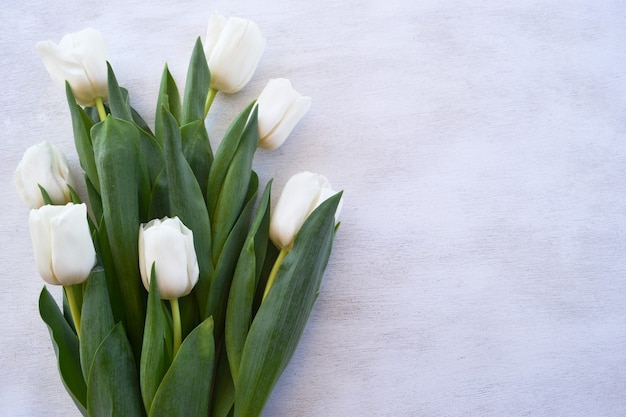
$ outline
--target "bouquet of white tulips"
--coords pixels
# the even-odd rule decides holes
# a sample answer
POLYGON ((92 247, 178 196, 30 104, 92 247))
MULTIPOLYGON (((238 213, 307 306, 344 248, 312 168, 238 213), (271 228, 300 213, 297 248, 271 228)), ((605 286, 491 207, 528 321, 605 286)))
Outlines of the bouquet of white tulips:
POLYGON ((92 29, 65 36, 59 45, 49 41, 39 43, 36 48, 52 78, 65 88, 83 179, 71 174, 65 156, 47 141, 27 150, 14 175, 18 191, 31 210, 29 224, 37 268, 46 283, 63 286, 62 308, 44 286, 39 301, 39 311, 51 334, 61 379, 80 412, 86 416, 259 417, 274 385, 293 354, 318 293, 334 239, 341 199, 323 176, 304 171, 289 179, 274 209, 270 211, 270 181, 261 193, 252 162, 257 146, 272 150, 281 145, 310 107, 310 99, 295 92, 288 80, 272 80, 258 98, 236 116, 214 153, 204 124, 216 93, 236 93, 251 79, 266 43, 257 25, 248 20, 212 15, 204 44, 199 38, 192 52, 182 99, 174 79, 165 65, 159 92, 153 130, 131 105, 128 91, 120 86, 108 61, 101 33, 92 29), (83 180, 88 202, 83 202, 75 190, 83 180))

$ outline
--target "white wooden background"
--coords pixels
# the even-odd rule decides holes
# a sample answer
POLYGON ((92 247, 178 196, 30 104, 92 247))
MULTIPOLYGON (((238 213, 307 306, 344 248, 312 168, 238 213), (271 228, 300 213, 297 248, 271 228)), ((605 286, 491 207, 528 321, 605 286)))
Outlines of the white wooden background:
POLYGON ((619 0, 373 0, 141 1, 114 0, 3 0, 0 10, 0 306, 0 416, 78 416, 58 377, 48 333, 38 316, 37 301, 43 283, 35 271, 27 226, 27 213, 12 184, 12 173, 26 147, 47 138, 68 154, 75 172, 79 172, 64 95, 52 82, 34 50, 34 43, 90 26, 102 30, 119 82, 130 90, 132 102, 151 122, 160 76, 165 61, 182 86, 195 37, 203 34, 212 10, 255 20, 267 38, 267 50, 252 82, 236 97, 218 96, 207 125, 216 144, 234 113, 257 96, 269 78, 288 77, 298 90, 313 97, 313 107, 283 148, 273 153, 259 151, 255 166, 264 182, 273 176, 277 192, 291 174, 305 169, 322 173, 346 193, 341 227, 320 296, 294 358, 273 393, 263 416, 626 416, 626 3, 619 0))

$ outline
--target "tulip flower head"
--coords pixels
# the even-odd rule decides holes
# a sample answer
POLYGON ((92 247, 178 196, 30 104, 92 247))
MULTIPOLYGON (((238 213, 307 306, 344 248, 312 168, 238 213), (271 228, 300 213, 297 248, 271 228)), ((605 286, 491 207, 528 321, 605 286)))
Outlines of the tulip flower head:
MULTIPOLYGON (((269 234, 272 241, 279 249, 291 249, 298 232, 310 214, 325 200, 337 193, 332 189, 327 179, 322 175, 309 172, 301 172, 291 177, 286 184, 281 194, 271 217, 269 234)), ((337 219, 341 210, 341 201, 334 218, 337 219)))
POLYGON ((193 232, 182 223, 177 216, 173 218, 155 219, 140 226, 139 235, 139 253, 140 271, 144 287, 149 291, 152 266, 154 262, 160 298, 165 299, 176 299, 189 294, 199 279, 199 269, 193 239, 193 232))
POLYGON ((48 194, 54 204, 61 205, 70 201, 70 194, 68 186, 73 183, 65 155, 53 145, 45 141, 27 149, 16 169, 14 176, 15 185, 22 199, 29 207, 34 209, 42 207, 45 203, 39 186, 43 187, 48 194))
POLYGON ((53 80, 65 90, 65 80, 69 83, 78 104, 85 106, 94 106, 97 97, 104 99, 108 97, 107 80, 107 56, 105 44, 100 32, 94 29, 89 28, 79 32, 65 35, 58 45, 51 41, 44 41, 37 43, 36 49, 53 80))
POLYGON ((85 204, 75 204, 69 203, 65 206, 45 205, 38 209, 31 210, 29 218, 29 228, 33 245, 36 264, 41 277, 47 282, 54 285, 70 285, 82 283, 86 280, 96 263, 96 254, 87 219, 87 209, 85 204))
POLYGON ((208 26, 207 34, 204 44, 204 49, 211 75, 211 88, 229 94, 235 93, 242 89, 250 80, 259 62, 265 47, 266 42, 256 24, 248 20, 233 17, 227 18, 216 12, 211 16, 208 26))
POLYGON ((291 82, 286 79, 271 79, 262 92, 258 99, 259 141, 259 146, 268 150, 273 150, 281 146, 299 121, 306 113, 310 107, 312 98, 303 96, 293 89, 291 82))

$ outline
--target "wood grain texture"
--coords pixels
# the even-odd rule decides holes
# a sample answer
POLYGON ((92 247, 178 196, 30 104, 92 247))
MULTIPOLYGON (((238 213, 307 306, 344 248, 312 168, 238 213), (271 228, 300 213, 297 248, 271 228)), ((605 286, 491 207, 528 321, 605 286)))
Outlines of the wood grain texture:
POLYGON ((120 84, 130 89, 132 103, 152 123, 161 70, 165 60, 181 86, 195 38, 203 35, 212 10, 256 20, 268 40, 267 48, 254 79, 236 96, 217 96, 208 123, 210 138, 216 144, 235 113, 257 96, 269 78, 289 77, 297 90, 313 98, 312 108, 282 148, 273 153, 260 151, 254 164, 262 183, 273 177, 278 192, 291 174, 305 169, 325 174, 334 186, 345 190, 342 224, 321 293, 299 347, 267 405, 264 416, 614 416, 626 414, 626 32, 626 3, 617 1, 409 1, 196 1, 65 1, 59 2, 5 0, 0 10, 0 136, 0 190, 3 206, 0 228, 0 301, 4 311, 0 326, 0 416, 77 416, 58 378, 47 331, 37 314, 37 301, 42 282, 36 274, 27 228, 27 214, 13 186, 12 173, 26 147, 47 138, 67 154, 76 174, 78 167, 64 95, 52 82, 34 50, 34 43, 92 26, 102 31, 120 84))

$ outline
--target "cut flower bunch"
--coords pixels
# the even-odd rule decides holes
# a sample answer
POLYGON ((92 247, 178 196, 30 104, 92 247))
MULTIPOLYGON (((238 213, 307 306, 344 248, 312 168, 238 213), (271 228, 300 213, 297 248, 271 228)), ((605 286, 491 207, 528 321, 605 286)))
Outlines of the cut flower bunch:
POLYGON ((60 377, 80 412, 86 416, 174 416, 259 417, 275 384, 294 353, 319 290, 335 236, 342 197, 322 175, 309 172, 296 173, 288 181, 271 211, 271 181, 260 191, 258 175, 251 168, 257 147, 272 150, 281 145, 310 107, 310 99, 297 93, 287 79, 271 80, 263 92, 235 117, 213 153, 205 123, 216 93, 235 94, 251 80, 266 43, 257 25, 245 19, 223 17, 215 12, 211 18, 205 40, 197 39, 191 58, 182 95, 166 65, 162 74, 153 130, 130 104, 129 92, 117 83, 101 34, 93 28, 65 36, 58 45, 50 41, 37 43, 37 50, 52 78, 65 88, 83 179, 73 177, 64 155, 48 141, 28 148, 15 173, 15 182, 22 199, 31 208, 29 223, 37 270, 48 284, 64 286, 61 309, 45 286, 40 294, 39 311, 48 327, 57 357, 60 377), (79 184, 88 197, 85 203, 75 190, 79 184))

